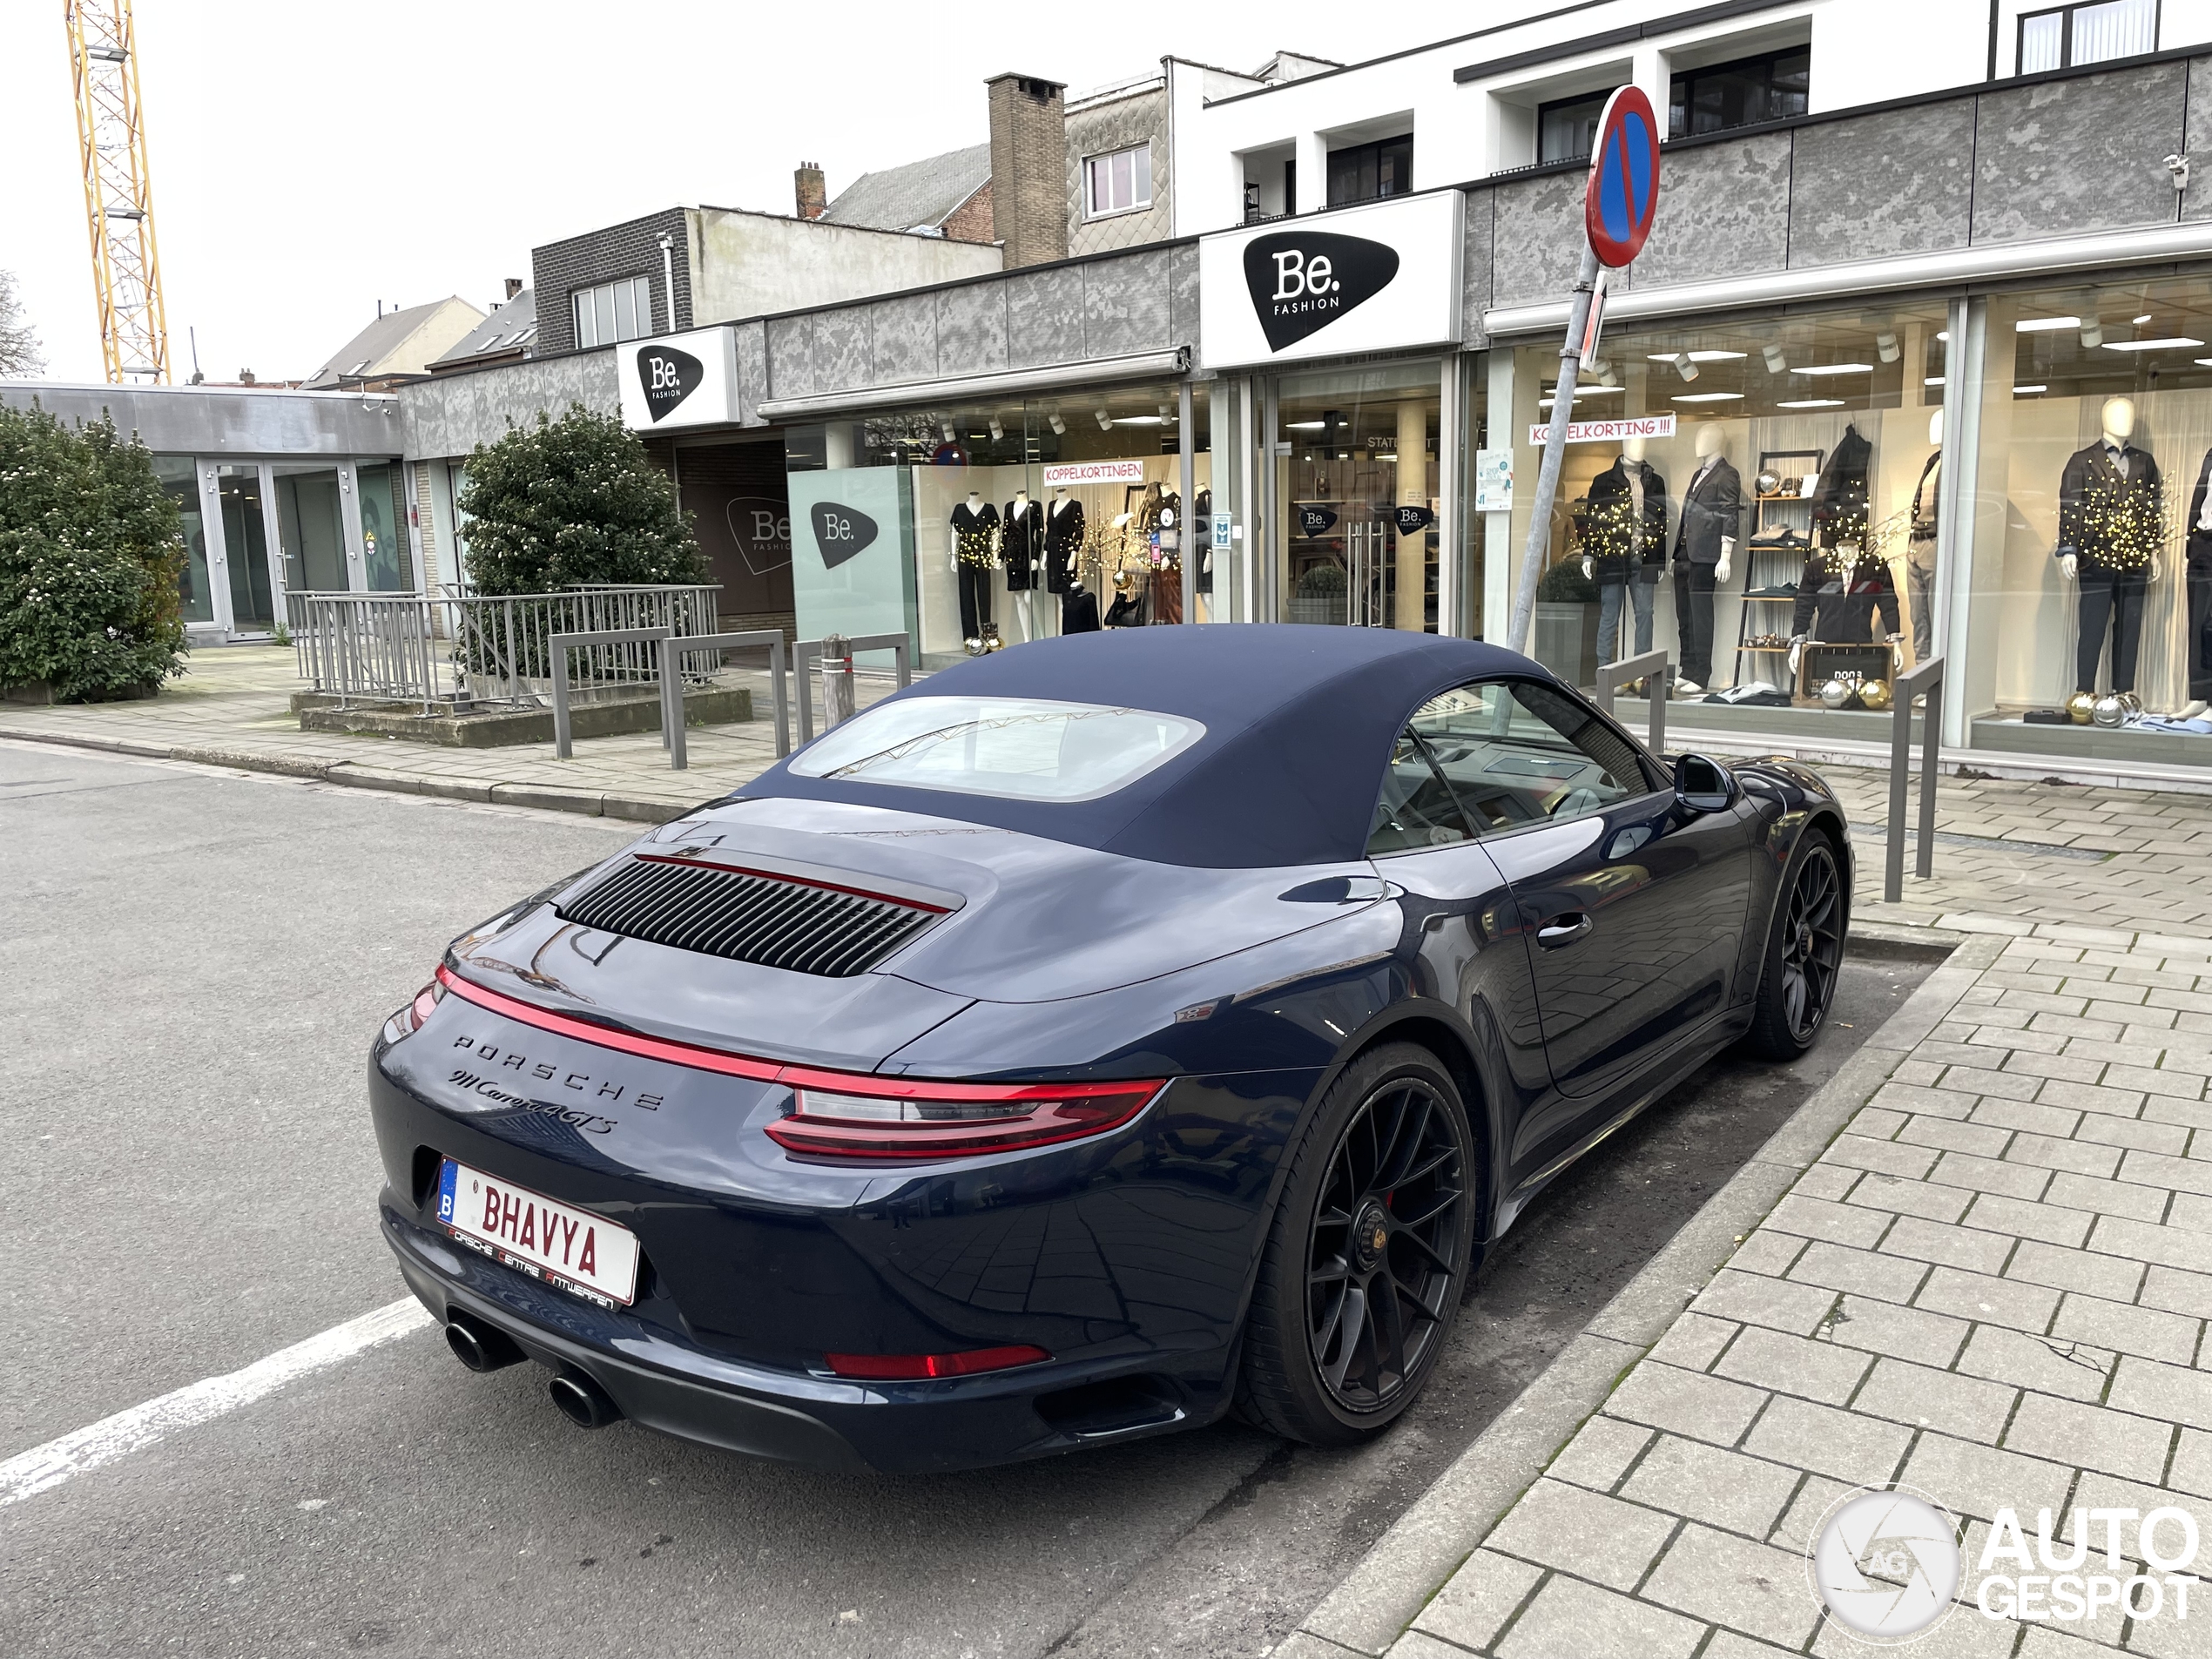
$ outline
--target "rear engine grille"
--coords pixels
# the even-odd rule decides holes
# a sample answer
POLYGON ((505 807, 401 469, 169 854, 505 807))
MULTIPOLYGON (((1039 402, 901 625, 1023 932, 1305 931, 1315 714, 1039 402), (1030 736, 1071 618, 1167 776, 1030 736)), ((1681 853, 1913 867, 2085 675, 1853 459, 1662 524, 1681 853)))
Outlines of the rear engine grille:
POLYGON ((598 930, 759 965, 826 976, 850 976, 864 972, 944 913, 941 908, 765 873, 645 856, 635 860, 583 894, 556 907, 563 919, 598 930))

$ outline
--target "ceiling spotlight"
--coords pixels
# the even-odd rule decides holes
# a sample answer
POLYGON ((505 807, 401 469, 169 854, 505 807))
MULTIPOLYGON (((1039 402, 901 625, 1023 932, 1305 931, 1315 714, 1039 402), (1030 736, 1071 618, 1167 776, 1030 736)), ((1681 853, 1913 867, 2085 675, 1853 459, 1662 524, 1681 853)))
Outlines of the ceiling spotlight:
POLYGON ((2083 320, 2080 333, 2080 344, 2086 348, 2096 348, 2103 344, 2101 320, 2093 316, 2083 320))
POLYGON ((1170 422, 1174 418, 1172 406, 1164 401, 1156 406, 1163 423, 1170 422))
POLYGON ((1770 373, 1779 375, 1787 370, 1786 354, 1779 345, 1769 344, 1763 348, 1764 360, 1770 373))
POLYGON ((1005 435, 1002 424, 999 419, 993 417, 988 423, 988 430, 993 442, 1001 441, 1005 435))
POLYGON ((948 421, 941 423, 942 438, 945 442, 951 443, 956 441, 956 428, 951 421, 948 421))
POLYGON ((1895 333, 1884 332, 1878 334, 1876 341, 1879 361, 1884 363, 1898 361, 1901 354, 1901 347, 1895 333))
POLYGON ((1671 361, 1683 381, 1695 381, 1701 373, 1689 353, 1677 353, 1671 361))
POLYGON ((1108 410, 1103 408, 1094 411, 1093 417, 1099 428, 1104 432, 1111 432, 1113 421, 1108 410))
POLYGON ((1058 413, 1054 413, 1049 418, 1049 428, 1055 435, 1064 435, 1066 431, 1066 424, 1064 420, 1058 413))

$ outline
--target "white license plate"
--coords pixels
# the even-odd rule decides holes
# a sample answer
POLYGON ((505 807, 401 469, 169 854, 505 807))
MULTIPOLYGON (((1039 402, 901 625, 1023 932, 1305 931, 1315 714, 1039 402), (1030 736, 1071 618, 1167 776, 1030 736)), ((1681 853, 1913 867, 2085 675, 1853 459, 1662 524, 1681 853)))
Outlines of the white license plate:
POLYGON ((639 1250, 634 1233, 594 1214, 563 1204, 447 1158, 442 1164, 436 1216, 457 1240, 540 1279, 596 1302, 629 1305, 634 1300, 639 1250))

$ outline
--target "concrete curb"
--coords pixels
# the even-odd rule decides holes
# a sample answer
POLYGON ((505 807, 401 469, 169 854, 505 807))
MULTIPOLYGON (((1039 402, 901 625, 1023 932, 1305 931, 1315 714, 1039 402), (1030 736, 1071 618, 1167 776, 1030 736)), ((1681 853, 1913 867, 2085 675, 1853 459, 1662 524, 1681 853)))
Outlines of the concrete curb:
POLYGON ((1655 1344, 1824 1149, 2005 949, 2006 936, 1853 922, 1853 938, 1895 948, 1950 948, 1946 959, 1642 1268, 1393 1525, 1276 1652, 1277 1659, 1376 1659, 1386 1653, 1582 1424, 1599 1410, 1622 1375, 1655 1344))
POLYGON ((333 785, 448 799, 516 805, 652 825, 671 821, 698 803, 605 792, 413 774, 346 760, 324 762, 302 758, 184 745, 165 745, 94 734, 67 735, 0 725, 0 738, 312 779, 333 785))

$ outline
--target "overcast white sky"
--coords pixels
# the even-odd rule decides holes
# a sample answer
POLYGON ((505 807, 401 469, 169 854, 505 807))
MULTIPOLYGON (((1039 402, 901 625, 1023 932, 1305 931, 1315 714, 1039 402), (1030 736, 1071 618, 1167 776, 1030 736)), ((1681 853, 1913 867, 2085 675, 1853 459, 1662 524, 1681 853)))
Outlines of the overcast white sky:
MULTIPOLYGON (((196 327, 199 363, 211 380, 302 376, 374 315, 377 300, 409 305, 456 293, 484 307, 509 274, 528 280, 530 246, 670 206, 705 203, 791 212, 792 169, 802 158, 822 164, 833 196, 860 173, 986 139, 985 76, 1014 70, 1068 82, 1072 95, 1152 70, 1165 53, 1249 70, 1278 47, 1352 61, 1478 29, 1513 15, 1497 1, 1360 6, 1340 0, 1271 0, 1266 6, 1126 1, 1114 7, 1011 5, 946 12, 867 0, 776 3, 437 0, 137 0, 136 20, 174 378, 186 378, 196 327)), ((0 0, 0 269, 12 270, 53 380, 96 381, 102 376, 61 5, 55 0, 0 0)))

